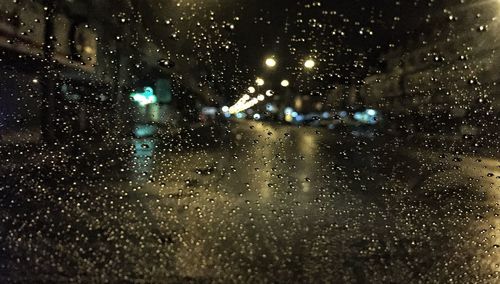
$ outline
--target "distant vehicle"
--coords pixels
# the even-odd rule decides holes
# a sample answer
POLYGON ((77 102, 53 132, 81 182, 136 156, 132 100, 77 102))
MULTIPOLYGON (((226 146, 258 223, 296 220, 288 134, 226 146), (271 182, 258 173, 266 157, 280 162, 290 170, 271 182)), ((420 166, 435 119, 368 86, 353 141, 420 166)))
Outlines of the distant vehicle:
POLYGON ((208 123, 213 123, 216 121, 217 117, 217 112, 218 112, 217 108, 213 107, 203 107, 201 111, 199 119, 200 119, 200 122, 205 124, 208 123))
POLYGON ((358 122, 362 124, 373 125, 378 124, 380 120, 380 114, 377 110, 369 108, 363 110, 355 112, 353 118, 358 122))
POLYGON ((320 126, 321 119, 321 115, 317 113, 311 113, 303 115, 303 116, 302 124, 313 126, 320 126))

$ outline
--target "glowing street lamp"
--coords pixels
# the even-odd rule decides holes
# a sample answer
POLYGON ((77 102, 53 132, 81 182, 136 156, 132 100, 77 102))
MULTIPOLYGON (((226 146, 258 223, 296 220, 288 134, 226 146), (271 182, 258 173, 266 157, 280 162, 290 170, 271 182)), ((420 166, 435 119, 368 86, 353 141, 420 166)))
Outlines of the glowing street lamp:
POLYGON ((157 103, 157 97, 154 92, 154 90, 150 87, 145 87, 143 92, 135 92, 130 95, 133 101, 137 102, 140 106, 145 106, 151 104, 157 103))
POLYGON ((274 58, 270 57, 266 59, 265 62, 266 66, 270 68, 272 68, 276 66, 277 65, 277 61, 274 58))
POLYGON ((286 80, 282 80, 281 82, 281 86, 284 87, 288 87, 290 85, 289 81, 285 79, 286 80))
POLYGON ((256 80, 256 84, 259 86, 263 86, 265 82, 264 81, 262 78, 257 78, 256 80))
POLYGON ((308 69, 310 69, 314 68, 316 64, 314 60, 312 59, 307 59, 304 63, 304 67, 308 69))

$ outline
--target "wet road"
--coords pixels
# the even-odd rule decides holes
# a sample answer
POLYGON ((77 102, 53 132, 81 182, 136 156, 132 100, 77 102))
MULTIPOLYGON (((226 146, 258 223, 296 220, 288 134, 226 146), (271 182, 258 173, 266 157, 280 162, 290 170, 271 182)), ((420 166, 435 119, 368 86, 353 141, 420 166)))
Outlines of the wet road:
POLYGON ((300 128, 244 122, 224 127, 205 128, 152 139, 138 139, 117 144, 115 148, 81 152, 71 156, 56 155, 40 163, 29 160, 21 167, 5 170, 0 189, 0 281, 120 282, 124 280, 141 283, 199 282, 284 283, 338 282, 361 283, 402 283, 454 282, 499 283, 500 259, 499 204, 500 162, 494 154, 473 154, 467 149, 438 148, 382 136, 366 137, 333 134, 324 129, 300 128))

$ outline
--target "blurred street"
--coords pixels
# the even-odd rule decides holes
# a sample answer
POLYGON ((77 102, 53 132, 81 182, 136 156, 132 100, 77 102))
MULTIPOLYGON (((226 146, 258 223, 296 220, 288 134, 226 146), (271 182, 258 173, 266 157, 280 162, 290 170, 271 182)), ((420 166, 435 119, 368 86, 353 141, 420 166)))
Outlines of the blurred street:
POLYGON ((100 0, 0 0, 0 283, 439 283, 500 283, 500 0, 341 0, 337 1, 100 0))
POLYGON ((12 281, 33 282, 115 282, 126 280, 140 283, 189 281, 196 282, 298 282, 343 282, 402 283, 414 278, 426 282, 498 283, 500 234, 499 229, 500 158, 497 153, 462 142, 429 148, 430 141, 381 135, 365 135, 361 132, 339 134, 320 128, 282 126, 250 121, 239 121, 217 126, 201 126, 179 134, 118 141, 105 147, 90 147, 72 155, 53 152, 49 161, 38 156, 39 149, 26 149, 19 160, 6 162, 12 167, 2 166, 0 190, 0 282, 12 281))

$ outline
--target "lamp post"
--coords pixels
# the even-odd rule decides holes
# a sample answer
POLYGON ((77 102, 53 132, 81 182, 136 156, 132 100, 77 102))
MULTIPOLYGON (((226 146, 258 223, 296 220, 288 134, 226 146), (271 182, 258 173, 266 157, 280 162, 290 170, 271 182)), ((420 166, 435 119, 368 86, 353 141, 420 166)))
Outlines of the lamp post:
POLYGON ((274 68, 277 64, 277 60, 272 57, 267 57, 265 61, 265 65, 269 68, 274 68))
POLYGON ((258 77, 255 82, 256 82, 257 86, 262 86, 266 83, 265 82, 262 78, 258 77))
POLYGON ((54 78, 55 72, 53 69, 53 64, 56 39, 55 38, 54 23, 57 6, 57 1, 46 0, 42 3, 47 7, 44 10, 45 23, 44 36, 44 40, 42 48, 43 53, 46 64, 46 72, 44 72, 43 78, 41 83, 42 91, 42 100, 40 109, 41 131, 41 137, 44 142, 52 142, 56 140, 54 127, 56 104, 54 78))
POLYGON ((304 67, 307 69, 313 69, 315 67, 316 63, 313 59, 307 59, 304 63, 304 67))

